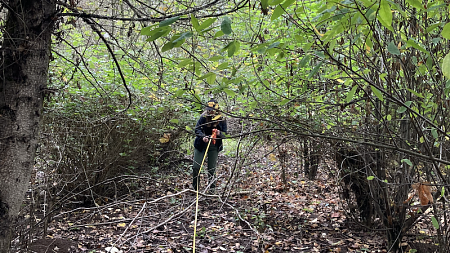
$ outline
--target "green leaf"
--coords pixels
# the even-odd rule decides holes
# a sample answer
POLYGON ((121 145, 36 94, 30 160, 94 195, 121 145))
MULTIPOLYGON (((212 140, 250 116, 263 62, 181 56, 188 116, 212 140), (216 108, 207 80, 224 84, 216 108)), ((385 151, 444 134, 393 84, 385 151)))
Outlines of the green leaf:
POLYGON ((398 48, 394 43, 392 40, 389 44, 387 50, 388 48, 388 52, 394 55, 399 55, 401 54, 399 49, 398 48))
POLYGON ((432 223, 435 229, 439 229, 439 224, 436 218, 434 217, 436 216, 433 216, 431 217, 432 223))
POLYGON ((368 176, 367 179, 368 180, 370 181, 374 179, 374 176, 368 176))
POLYGON ((421 98, 425 98, 424 97, 422 94, 415 91, 411 89, 407 88, 405 89, 412 93, 416 96, 421 98))
POLYGON ((373 0, 362 0, 362 2, 364 5, 364 6, 368 8, 373 6, 374 2, 373 0))
POLYGON ((220 64, 217 68, 216 70, 220 70, 228 68, 229 63, 227 62, 223 62, 225 63, 220 64))
POLYGON ((226 94, 232 98, 234 98, 236 95, 237 94, 233 91, 229 89, 225 89, 227 88, 223 89, 223 90, 226 94))
POLYGON ((261 0, 261 9, 266 12, 267 12, 268 4, 269 0, 261 0))
POLYGON ((279 5, 278 5, 273 12, 271 17, 271 21, 275 20, 276 19, 281 16, 284 12, 283 8, 279 5))
POLYGON ((377 98, 382 101, 384 101, 383 95, 382 94, 380 90, 373 86, 371 86, 372 91, 377 98))
MULTIPOLYGON (((435 23, 431 25, 426 28, 426 33, 428 33, 432 31, 436 28, 440 26, 442 23, 440 22, 436 22, 438 23, 435 23)), ((444 28, 445 30, 445 25, 444 28)))
POLYGON ((406 107, 402 106, 401 107, 397 109, 397 113, 402 114, 400 113, 404 113, 407 109, 406 107))
POLYGON ((177 119, 171 119, 170 122, 176 124, 180 123, 179 122, 179 120, 177 119))
POLYGON ((224 34, 228 34, 227 35, 232 33, 231 22, 230 18, 228 17, 224 17, 224 18, 221 24, 221 30, 224 34))
POLYGON ((209 19, 205 21, 199 26, 198 30, 201 31, 207 28, 213 24, 217 19, 218 18, 209 18, 209 19))
POLYGON ((281 51, 278 55, 276 59, 278 61, 279 61, 283 59, 285 55, 284 51, 281 51))
POLYGON ((209 61, 218 62, 220 60, 224 59, 224 57, 220 56, 213 56, 208 59, 209 61))
POLYGON ((436 138, 434 139, 438 138, 438 134, 436 129, 434 127, 432 130, 431 128, 431 131, 433 138, 436 138))
MULTIPOLYGON (((232 72, 231 75, 233 77, 236 75, 237 71, 237 69, 233 66, 232 72)), ((236 80, 237 80, 237 79, 236 78, 236 80)))
POLYGON ((155 24, 152 25, 147 27, 142 28, 140 32, 141 35, 145 35, 150 36, 151 34, 152 29, 157 25, 155 24))
POLYGON ((407 4, 408 3, 415 8, 420 9, 422 9, 423 11, 424 7, 420 0, 406 0, 407 4))
POLYGON ((176 17, 169 18, 159 23, 159 27, 169 26, 171 24, 177 21, 180 17, 181 16, 174 16, 176 17))
POLYGON ((176 43, 180 41, 188 38, 193 36, 193 33, 191 32, 185 32, 181 34, 178 38, 173 41, 173 43, 176 43))
POLYGON ((331 29, 326 32, 324 36, 324 42, 327 41, 327 42, 331 40, 337 35, 341 33, 345 30, 344 25, 343 27, 342 23, 338 23, 331 29))
POLYGON ((308 55, 305 55, 299 63, 299 68, 301 68, 305 67, 306 64, 309 63, 310 59, 311 59, 311 55, 307 54, 308 55))
POLYGON ((315 77, 315 76, 318 72, 319 71, 321 66, 322 66, 323 62, 321 62, 315 66, 309 74, 308 77, 308 79, 310 79, 314 77, 315 77))
POLYGON ((303 46, 303 50, 306 52, 307 51, 309 51, 313 44, 312 42, 310 43, 308 43, 303 46))
POLYGON ((232 54, 239 52, 240 46, 240 42, 239 41, 235 41, 235 52, 232 54))
POLYGON ((381 0, 380 5, 379 13, 378 13, 377 17, 381 24, 393 32, 394 31, 392 27, 392 14, 390 6, 387 0, 381 0))
POLYGON ((161 52, 165 52, 171 49, 173 49, 174 45, 175 45, 174 43, 169 41, 170 42, 168 42, 161 48, 161 52))
POLYGON ((444 76, 448 78, 446 79, 450 79, 450 53, 446 55, 443 60, 442 67, 442 71, 444 76))
POLYGON ((228 54, 228 57, 232 57, 235 53, 236 52, 239 50, 240 44, 238 41, 233 41, 229 43, 220 51, 222 51, 227 50, 228 54))
POLYGON ((408 159, 402 159, 401 161, 402 163, 406 163, 407 165, 412 166, 413 165, 412 162, 408 159))
POLYGON ((291 100, 289 99, 285 99, 280 102, 280 106, 284 106, 286 104, 291 100))
POLYGON ((185 127, 187 131, 192 131, 192 128, 189 126, 187 126, 185 127))
POLYGON ((207 83, 211 85, 214 84, 216 78, 216 74, 215 73, 211 73, 213 74, 209 76, 206 78, 207 83))
POLYGON ((442 30, 441 35, 443 37, 450 40, 450 23, 447 23, 442 30))
POLYGON ((169 26, 165 26, 163 27, 159 27, 155 29, 152 31, 151 32, 152 35, 145 41, 149 41, 150 42, 155 40, 161 37, 166 35, 171 31, 171 27, 169 26))
POLYGON ((216 74, 212 72, 208 72, 208 73, 196 79, 198 80, 202 80, 207 78, 213 75, 214 75, 216 74))
POLYGON ((180 89, 176 91, 178 92, 175 93, 175 97, 181 97, 185 92, 185 90, 184 89, 180 89))
POLYGON ((291 5, 295 2, 297 1, 295 0, 287 0, 282 4, 281 4, 284 9, 285 9, 291 5))
POLYGON ((175 47, 179 47, 184 43, 185 39, 190 37, 193 35, 192 32, 184 32, 186 33, 178 34, 174 35, 171 39, 171 41, 167 43, 162 47, 161 51, 164 52, 165 52, 175 47))
POLYGON ((197 32, 201 31, 198 29, 200 25, 199 24, 198 19, 193 15, 195 14, 191 14, 191 21, 192 25, 197 32))
POLYGON ((277 42, 273 43, 266 48, 269 49, 277 47, 280 43, 281 42, 277 42))
POLYGON ((352 101, 353 98, 356 91, 358 87, 358 85, 354 85, 356 86, 353 86, 349 93, 347 94, 346 101, 348 104, 351 100, 352 101))
POLYGON ((407 46, 411 46, 415 48, 424 53, 429 54, 429 52, 422 46, 413 39, 410 38, 407 42, 406 44, 407 46))
POLYGON ((285 0, 269 0, 268 3, 268 5, 277 5, 283 2, 285 0))
POLYGON ((220 37, 224 35, 224 33, 221 29, 220 31, 217 31, 214 36, 214 38, 216 38, 220 37))
POLYGON ((445 188, 446 187, 442 186, 441 191, 441 196, 443 197, 445 193, 445 188))
POLYGON ((214 27, 210 27, 206 29, 205 29, 200 32, 202 34, 206 33, 216 28, 214 27))
POLYGON ((185 59, 179 63, 178 66, 180 68, 181 68, 187 65, 192 63, 192 59, 185 59))

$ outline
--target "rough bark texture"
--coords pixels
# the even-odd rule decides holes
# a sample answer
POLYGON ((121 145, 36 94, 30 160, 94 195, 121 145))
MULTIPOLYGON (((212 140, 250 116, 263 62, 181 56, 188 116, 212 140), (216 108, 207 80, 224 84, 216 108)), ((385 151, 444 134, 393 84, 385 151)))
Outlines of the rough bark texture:
POLYGON ((56 10, 55 0, 30 0, 26 1, 12 0, 5 1, 8 11, 5 30, 3 37, 0 73, 0 216, 0 253, 9 252, 11 237, 24 195, 27 189, 31 170, 33 166, 39 131, 39 123, 41 116, 43 97, 47 82, 50 57, 51 36, 54 25, 56 10))

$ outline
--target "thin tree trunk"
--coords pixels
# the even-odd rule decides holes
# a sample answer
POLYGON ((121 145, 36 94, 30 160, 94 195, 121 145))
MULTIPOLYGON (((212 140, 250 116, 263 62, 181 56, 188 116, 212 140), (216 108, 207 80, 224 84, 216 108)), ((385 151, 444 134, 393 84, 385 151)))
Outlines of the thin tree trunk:
POLYGON ((56 10, 55 0, 30 0, 26 1, 12 0, 7 2, 8 12, 3 40, 1 61, 0 84, 0 227, 0 253, 9 252, 12 233, 16 223, 24 195, 27 189, 34 162, 35 153, 38 142, 39 126, 43 102, 43 98, 48 78, 48 69, 51 53, 50 49, 51 43, 51 36, 54 25, 56 10))

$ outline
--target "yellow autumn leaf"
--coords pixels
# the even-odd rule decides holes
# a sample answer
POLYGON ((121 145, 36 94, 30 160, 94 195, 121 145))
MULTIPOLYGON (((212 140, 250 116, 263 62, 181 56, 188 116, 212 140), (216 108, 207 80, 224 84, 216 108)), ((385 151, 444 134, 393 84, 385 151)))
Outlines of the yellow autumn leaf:
POLYGON ((165 133, 163 137, 158 140, 162 143, 166 143, 170 141, 170 134, 165 133))
POLYGON ((220 115, 215 116, 212 120, 216 120, 220 118, 222 115, 218 114, 220 115))
POLYGON ((371 47, 370 49, 369 45, 365 44, 366 48, 366 53, 370 53, 371 47))
POLYGON ((271 154, 270 153, 268 157, 270 161, 276 162, 277 160, 276 155, 272 153, 271 154))
POLYGON ((126 223, 120 223, 116 226, 119 227, 125 227, 126 225, 126 223))
POLYGON ((318 35, 322 37, 323 36, 325 35, 321 33, 320 33, 314 25, 312 25, 314 30, 318 35))

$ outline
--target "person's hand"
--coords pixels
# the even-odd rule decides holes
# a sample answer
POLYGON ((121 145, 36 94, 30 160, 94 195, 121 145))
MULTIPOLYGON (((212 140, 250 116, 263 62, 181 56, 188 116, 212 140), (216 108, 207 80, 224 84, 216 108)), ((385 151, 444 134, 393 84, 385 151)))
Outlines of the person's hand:
POLYGON ((209 137, 208 136, 204 136, 206 137, 203 137, 203 140, 205 143, 209 141, 209 137))

